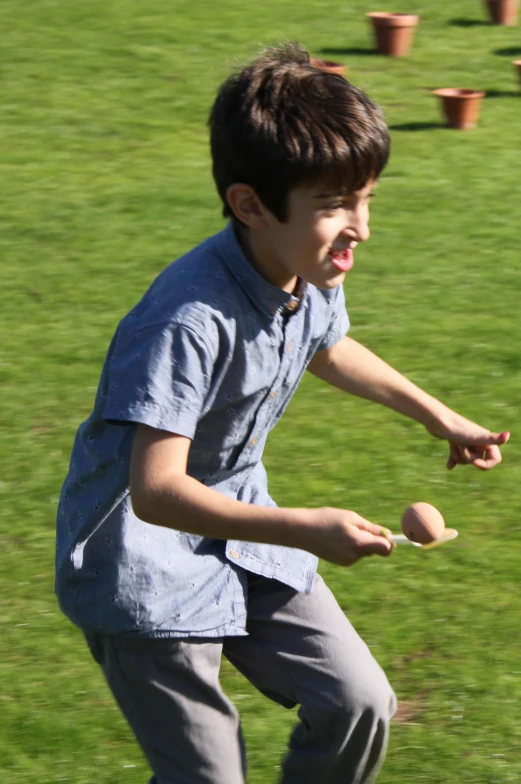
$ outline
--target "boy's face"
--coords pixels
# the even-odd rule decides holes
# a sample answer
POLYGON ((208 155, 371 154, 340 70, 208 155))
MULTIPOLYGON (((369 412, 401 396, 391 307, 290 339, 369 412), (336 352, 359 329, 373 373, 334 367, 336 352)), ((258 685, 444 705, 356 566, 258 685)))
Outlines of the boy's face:
POLYGON ((358 191, 347 194, 321 184, 298 187, 289 193, 287 219, 283 224, 269 212, 266 217, 266 229, 253 240, 256 261, 261 271, 273 284, 292 292, 297 276, 322 289, 330 289, 341 284, 354 263, 353 252, 357 245, 369 238, 369 204, 376 182, 369 182, 365 187, 358 191))

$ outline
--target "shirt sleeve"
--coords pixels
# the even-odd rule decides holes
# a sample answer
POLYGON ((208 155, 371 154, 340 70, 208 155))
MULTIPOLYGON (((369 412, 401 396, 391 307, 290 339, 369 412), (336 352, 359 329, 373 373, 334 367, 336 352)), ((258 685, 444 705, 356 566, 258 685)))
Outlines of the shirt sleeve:
POLYGON ((342 286, 337 286, 331 293, 331 298, 329 304, 329 318, 327 328, 316 350, 319 351, 327 349, 331 347, 341 340, 349 330, 350 324, 349 318, 346 310, 344 290, 342 286))
POLYGON ((139 423, 187 437, 193 438, 210 387, 215 353, 204 337, 185 325, 175 324, 148 326, 129 336, 115 340, 105 366, 105 395, 104 419, 108 421, 139 423))

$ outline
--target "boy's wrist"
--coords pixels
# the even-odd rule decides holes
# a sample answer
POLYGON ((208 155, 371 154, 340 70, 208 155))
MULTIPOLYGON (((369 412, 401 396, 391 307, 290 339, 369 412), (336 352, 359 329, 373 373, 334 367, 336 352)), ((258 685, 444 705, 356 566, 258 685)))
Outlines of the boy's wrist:
POLYGON ((431 398, 431 403, 425 407, 424 416, 420 421, 429 433, 437 437, 439 433, 444 433, 451 429, 451 425, 456 415, 452 410, 435 398, 431 398))
POLYGON ((433 433, 448 426, 455 414, 448 407, 436 398, 415 385, 413 385, 405 390, 406 394, 399 398, 394 404, 390 404, 390 407, 423 425, 428 432, 433 433))
MULTIPOLYGON (((258 529, 254 522, 250 520, 251 532, 257 542, 264 541, 269 544, 295 548, 299 549, 310 550, 313 529, 315 528, 313 510, 305 508, 285 507, 255 507, 255 515, 259 520, 260 525, 258 529)), ((248 538, 246 530, 243 535, 248 538)), ((253 506, 247 512, 253 511, 253 506)))

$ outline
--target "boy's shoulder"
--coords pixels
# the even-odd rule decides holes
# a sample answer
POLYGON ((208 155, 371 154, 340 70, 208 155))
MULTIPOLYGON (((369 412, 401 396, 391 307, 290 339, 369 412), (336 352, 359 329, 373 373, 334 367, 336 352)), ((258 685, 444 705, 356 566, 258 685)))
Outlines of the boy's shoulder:
MULTIPOLYGON (((293 312, 294 297, 265 280, 246 258, 230 222, 223 230, 207 239, 167 266, 152 283, 139 302, 122 320, 118 330, 120 338, 128 338, 151 329, 155 331, 168 329, 176 325, 189 329, 199 335, 203 343, 215 345, 221 334, 235 335, 240 321, 239 333, 250 334, 266 328, 277 313, 293 312)), ((331 309, 336 309, 343 301, 343 290, 322 290, 306 283, 302 304, 316 323, 328 320, 331 309)))
POLYGON ((214 291, 219 281, 227 281, 225 258, 228 243, 228 229, 226 228, 203 241, 167 265, 152 283, 142 301, 146 298, 157 298, 162 295, 176 302, 182 299, 193 300, 195 293, 202 294, 214 291))
POLYGON ((227 264, 227 257, 233 250, 233 244, 230 239, 228 226, 220 232, 208 238, 171 263, 162 270, 136 305, 127 315, 123 321, 143 328, 156 325, 167 324, 178 319, 186 323, 187 318, 200 325, 202 316, 208 316, 210 312, 221 313, 233 304, 237 297, 236 290, 237 284, 227 264))

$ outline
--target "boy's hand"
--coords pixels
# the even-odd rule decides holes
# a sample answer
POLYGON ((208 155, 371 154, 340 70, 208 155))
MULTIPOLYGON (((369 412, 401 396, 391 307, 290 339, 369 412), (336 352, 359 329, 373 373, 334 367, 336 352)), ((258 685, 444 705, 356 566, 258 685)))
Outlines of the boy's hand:
POLYGON ((494 433, 452 412, 450 423, 438 423, 427 430, 435 437, 447 440, 450 446, 450 450, 447 467, 450 471, 457 465, 471 464, 482 470, 488 470, 500 463, 502 458, 499 446, 508 442, 510 436, 510 432, 494 433))
POLYGON ((312 528, 310 532, 311 542, 305 547, 324 560, 343 566, 350 566, 364 556, 373 555, 388 556, 396 546, 390 539, 391 531, 366 520, 354 512, 335 508, 325 508, 309 510, 312 516, 312 528))

